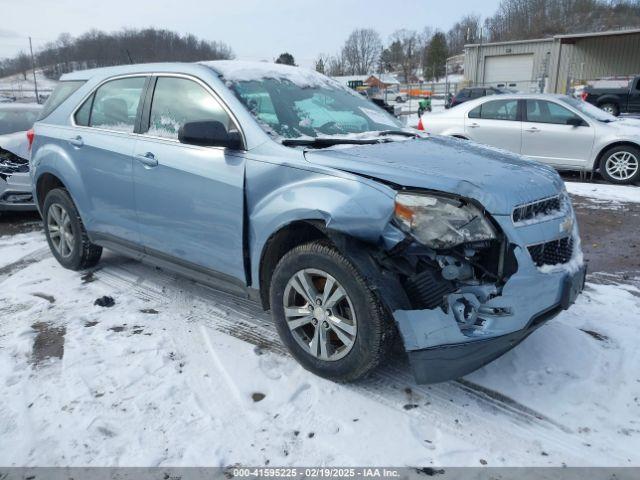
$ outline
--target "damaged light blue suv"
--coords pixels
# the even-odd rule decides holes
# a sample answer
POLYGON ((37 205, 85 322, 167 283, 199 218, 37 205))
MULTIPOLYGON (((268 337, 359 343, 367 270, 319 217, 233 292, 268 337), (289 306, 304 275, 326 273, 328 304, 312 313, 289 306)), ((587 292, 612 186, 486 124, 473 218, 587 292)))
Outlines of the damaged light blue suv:
POLYGON ((147 64, 82 71, 65 75, 34 129, 31 162, 33 189, 52 253, 63 266, 77 270, 95 266, 104 247, 175 270, 214 287, 254 298, 271 311, 282 340, 305 369, 339 382, 360 379, 383 361, 394 338, 399 334, 418 382, 437 382, 465 375, 503 354, 573 302, 583 287, 585 274, 574 212, 562 181, 553 169, 505 152, 454 139, 421 136, 355 92, 316 72, 274 64, 221 61, 190 64, 147 64))

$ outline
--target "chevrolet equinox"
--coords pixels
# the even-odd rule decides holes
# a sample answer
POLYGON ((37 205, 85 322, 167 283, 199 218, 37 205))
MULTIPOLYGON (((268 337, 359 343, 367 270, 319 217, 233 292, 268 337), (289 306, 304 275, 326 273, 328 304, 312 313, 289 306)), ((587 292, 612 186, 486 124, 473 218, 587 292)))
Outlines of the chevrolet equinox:
POLYGON ((217 61, 200 63, 144 64, 80 71, 64 75, 30 135, 33 191, 53 256, 66 268, 77 270, 95 267, 104 247, 173 270, 220 289, 253 298, 271 312, 282 341, 305 369, 339 382, 361 378, 383 362, 394 337, 399 337, 418 382, 437 382, 462 376, 497 358, 575 301, 583 286, 585 271, 573 209, 562 180, 552 168, 509 153, 452 138, 429 136, 404 127, 401 122, 355 92, 318 73, 294 67, 263 63, 217 61))

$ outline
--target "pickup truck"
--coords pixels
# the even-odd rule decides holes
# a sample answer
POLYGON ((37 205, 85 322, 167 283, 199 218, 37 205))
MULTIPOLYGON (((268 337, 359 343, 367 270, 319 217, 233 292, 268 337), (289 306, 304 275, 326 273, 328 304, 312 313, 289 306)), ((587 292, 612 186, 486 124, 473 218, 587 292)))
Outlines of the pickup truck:
POLYGON ((601 88, 587 87, 582 95, 582 99, 592 104, 613 115, 617 116, 623 113, 640 113, 640 76, 637 76, 630 81, 627 87, 621 88, 601 88))

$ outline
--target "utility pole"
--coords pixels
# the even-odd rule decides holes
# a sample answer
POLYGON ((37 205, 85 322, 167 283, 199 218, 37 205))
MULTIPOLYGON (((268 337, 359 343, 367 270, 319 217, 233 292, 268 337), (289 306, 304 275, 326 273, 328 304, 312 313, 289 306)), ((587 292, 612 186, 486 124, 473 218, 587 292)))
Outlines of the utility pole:
POLYGON ((34 58, 32 45, 32 41, 31 37, 29 37, 29 41, 31 58, 32 70, 34 82, 35 95, 36 99, 36 103, 40 104, 39 98, 35 68, 35 62, 34 58))

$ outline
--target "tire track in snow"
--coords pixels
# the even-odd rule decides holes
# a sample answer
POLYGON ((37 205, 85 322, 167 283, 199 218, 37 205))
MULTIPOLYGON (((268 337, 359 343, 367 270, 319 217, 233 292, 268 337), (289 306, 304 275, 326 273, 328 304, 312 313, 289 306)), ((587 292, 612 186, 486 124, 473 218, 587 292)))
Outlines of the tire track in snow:
POLYGON ((14 274, 30 265, 38 262, 52 255, 48 247, 44 247, 24 256, 19 259, 0 268, 0 283, 4 282, 8 278, 14 274))
MULTIPOLYGON (((402 360, 395 359, 391 364, 380 369, 369 379, 344 387, 358 390, 368 397, 420 420, 421 424, 442 428, 475 443, 508 445, 508 438, 514 436, 530 445, 531 451, 546 450, 552 445, 564 455, 562 460, 568 462, 584 460, 588 453, 581 445, 580 437, 573 436, 571 430, 554 420, 499 393, 464 380, 428 386, 417 385, 402 360), (426 405, 407 411, 403 406, 414 401, 407 398, 406 387, 426 405)), ((196 322, 281 355, 289 355, 279 339, 269 316, 254 302, 233 296, 133 261, 119 261, 115 259, 103 267, 98 280, 124 293, 132 294, 145 301, 172 308, 179 303, 186 313, 186 321, 196 322)))
MULTIPOLYGON (((474 443, 503 445, 509 442, 508 437, 515 437, 527 443, 533 451, 547 449, 553 444, 566 456, 562 460, 568 463, 573 460, 577 463, 588 459, 589 452, 579 447, 580 438, 573 436, 571 430, 556 421, 497 392, 463 380, 431 385, 416 385, 404 361, 395 357, 390 364, 379 369, 368 379, 344 387, 358 390, 364 395, 419 420, 421 424, 439 427, 474 443), (426 404, 408 411, 403 406, 412 402, 417 397, 426 404), (411 389, 413 399, 407 397, 406 388, 411 389), (471 409, 470 402, 474 403, 478 410, 471 409), (460 428, 462 418, 466 428, 460 428)), ((270 316, 255 302, 222 292, 128 258, 108 254, 96 270, 96 280, 109 286, 124 295, 131 294, 142 301, 176 309, 176 303, 186 313, 185 320, 203 325, 280 355, 290 356, 280 341, 270 316)), ((51 256, 48 249, 44 248, 28 255, 0 269, 0 283, 18 271, 51 256)))

